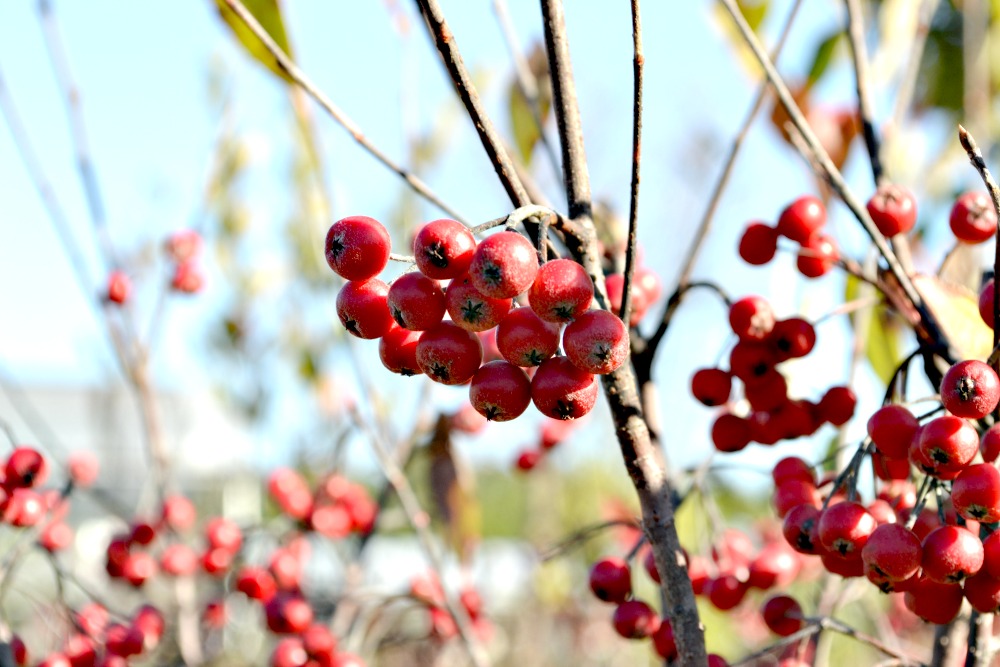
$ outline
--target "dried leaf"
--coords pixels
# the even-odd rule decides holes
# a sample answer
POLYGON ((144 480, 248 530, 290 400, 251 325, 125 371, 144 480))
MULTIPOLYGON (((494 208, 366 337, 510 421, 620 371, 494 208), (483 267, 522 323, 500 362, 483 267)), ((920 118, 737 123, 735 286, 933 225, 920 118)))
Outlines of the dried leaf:
POLYGON ((443 417, 438 422, 433 437, 426 447, 429 458, 429 484, 437 516, 444 524, 450 545, 463 561, 468 561, 481 536, 481 513, 475 493, 473 470, 458 457, 451 444, 450 431, 447 418, 443 417))
POLYGON ((978 309, 978 295, 970 289, 964 286, 947 282, 932 276, 918 275, 912 280, 932 313, 958 353, 965 359, 986 359, 992 351, 992 330, 983 322, 978 309))
MULTIPOLYGON (((515 78, 509 85, 508 92, 510 121, 513 133, 523 164, 530 165, 534 149, 542 135, 539 125, 535 118, 530 105, 515 78)), ((551 108, 551 82, 547 57, 541 44, 536 44, 527 58, 528 67, 536 81, 538 100, 538 116, 544 126, 551 108)))
MULTIPOLYGON (((291 83, 292 79, 279 65, 276 59, 237 15, 221 0, 214 1, 222 19, 232 30, 238 40, 250 55, 287 82, 291 83)), ((278 0, 243 0, 244 5, 283 51, 291 57, 292 55, 290 45, 279 5, 278 0)))

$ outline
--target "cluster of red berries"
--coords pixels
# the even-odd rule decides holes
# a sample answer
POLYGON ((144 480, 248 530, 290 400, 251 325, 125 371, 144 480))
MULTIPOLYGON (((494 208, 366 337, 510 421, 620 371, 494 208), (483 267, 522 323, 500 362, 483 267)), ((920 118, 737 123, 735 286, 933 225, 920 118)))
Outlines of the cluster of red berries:
POLYGON ((373 529, 379 507, 364 487, 340 475, 333 474, 320 481, 313 492, 303 476, 296 471, 288 468, 279 468, 271 473, 268 479, 269 493, 285 515, 299 522, 302 529, 314 531, 329 538, 340 539, 353 533, 368 534, 373 529))
POLYGON ((775 227, 759 221, 749 223, 739 241, 739 255, 748 263, 754 265, 765 265, 774 258, 779 237, 783 236, 800 245, 797 258, 797 268, 802 275, 808 278, 817 278, 827 273, 840 257, 834 238, 822 231, 827 219, 826 209, 821 200, 809 195, 796 199, 781 212, 775 227))
MULTIPOLYGON (((165 253, 172 264, 172 271, 170 285, 171 289, 181 294, 196 294, 204 287, 204 275, 196 262, 200 252, 202 241, 200 235, 195 230, 183 229, 172 233, 164 244, 165 253)), ((127 273, 118 268, 109 273, 104 298, 106 302, 121 305, 128 301, 133 291, 132 283, 127 273)))
POLYGON ((527 472, 535 468, 545 456, 568 437, 576 422, 559 421, 545 418, 540 426, 537 444, 534 448, 526 448, 519 453, 516 459, 516 468, 523 472, 527 472))
POLYGON ((712 442, 719 451, 734 452, 743 449, 751 442, 772 445, 781 440, 811 435, 824 423, 842 425, 852 417, 856 403, 854 392, 848 387, 839 386, 830 388, 818 403, 789 397, 787 380, 777 365, 785 361, 806 356, 814 347, 816 336, 813 326, 802 318, 777 319, 769 303, 761 297, 749 296, 732 303, 729 314, 729 323, 738 340, 729 355, 729 370, 718 368, 706 368, 696 371, 691 380, 691 390, 694 397, 708 407, 724 406, 731 401, 733 378, 741 381, 751 412, 744 417, 727 410, 717 417, 711 429, 712 442))
MULTIPOLYGON (((425 606, 428 613, 429 628, 428 636, 444 642, 456 636, 458 632, 457 624, 445 605, 445 594, 439 578, 433 571, 413 577, 410 583, 410 597, 425 606)), ((493 626, 487 617, 483 615, 483 601, 477 590, 466 585, 459 593, 458 601, 466 612, 472 624, 472 629, 479 639, 486 642, 493 636, 493 626)))
POLYGON ((625 363, 630 349, 627 327, 609 311, 591 310, 593 283, 580 264, 564 258, 539 264, 537 253, 527 238, 513 231, 498 232, 477 243, 469 229, 454 220, 438 219, 421 228, 412 242, 416 270, 405 273, 389 285, 376 277, 386 267, 391 251, 388 231, 372 217, 354 216, 337 221, 326 236, 326 259, 333 270, 348 281, 337 296, 337 314, 348 332, 363 339, 380 339, 379 355, 386 368, 402 375, 424 374, 443 385, 469 385, 469 399, 476 410, 490 420, 505 421, 519 417, 532 402, 542 414, 557 419, 575 419, 589 413, 599 392, 595 375, 611 373, 625 363), (479 334, 495 329, 496 346, 502 358, 484 362, 484 347, 479 334), (528 305, 515 307, 514 297, 526 295, 528 305), (561 340, 564 356, 556 356, 561 340))

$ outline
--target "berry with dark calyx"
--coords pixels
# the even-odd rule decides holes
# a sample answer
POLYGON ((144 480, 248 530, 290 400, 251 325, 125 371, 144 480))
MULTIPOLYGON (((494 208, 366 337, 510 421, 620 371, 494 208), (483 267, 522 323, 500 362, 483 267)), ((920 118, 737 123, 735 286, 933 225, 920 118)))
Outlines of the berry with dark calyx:
POLYGON ((978 309, 981 317, 985 324, 992 329, 994 328, 994 296, 995 284, 994 279, 990 279, 982 288, 979 294, 978 301, 978 309))
POLYGON ((428 223, 419 230, 413 241, 413 251, 417 267, 424 276, 437 280, 453 279, 460 277, 466 273, 471 263, 476 246, 476 241, 470 230, 459 222, 448 219, 439 219, 428 223))
POLYGON ((766 600, 761 610, 764 621, 768 628, 777 635, 785 637, 793 634, 801 629, 805 623, 801 606, 794 598, 786 595, 775 595, 766 600))
POLYGON ((800 273, 807 278, 817 278, 826 274, 834 265, 839 258, 839 253, 832 237, 822 233, 818 233, 803 244, 798 254, 796 265, 800 273))
POLYGON ((823 396, 818 405, 819 413, 824 420, 836 426, 842 426, 850 420, 854 413, 857 402, 857 398, 853 390, 846 386, 837 386, 829 389, 823 396))
POLYGON ((106 297, 108 302, 121 305, 127 301, 131 293, 132 289, 131 282, 127 274, 121 271, 111 271, 108 279, 106 297))
POLYGON ((469 394, 470 402, 476 410, 490 421, 509 421, 521 415, 527 408, 531 401, 531 382, 524 370, 506 361, 501 360, 489 362, 481 366, 472 378, 469 394))
POLYGON ((593 283, 582 266, 571 259, 556 259, 547 262, 539 269, 528 292, 528 301, 531 308, 544 320, 557 323, 569 322, 585 312, 593 299, 593 283))
POLYGON ((971 419, 981 419, 994 410, 1000 400, 1000 379, 992 368, 984 362, 976 360, 965 360, 954 364, 945 374, 942 380, 940 389, 941 401, 945 408, 955 416, 971 419))
POLYGON ((919 570, 922 557, 922 548, 920 539, 909 529, 899 524, 881 524, 872 532, 861 552, 861 556, 867 570, 871 570, 888 581, 899 582, 910 578, 919 570))
POLYGON ((343 278, 353 281, 364 281, 377 275, 384 269, 388 262, 391 244, 389 234, 385 227, 375 219, 365 216, 351 216, 335 222, 327 232, 325 244, 325 255, 330 268, 343 278))
POLYGON ((867 423, 867 432, 878 451, 887 457, 893 459, 905 459, 910 445, 919 426, 919 422, 909 409, 904 406, 896 404, 891 404, 882 407, 872 414, 867 423))
POLYGON ((5 484, 8 488, 19 487, 28 488, 40 485, 47 479, 48 467, 44 458, 37 450, 31 447, 20 446, 16 448, 10 453, 5 466, 5 484))
POLYGON ((970 466, 962 471, 953 482, 951 496, 955 511, 965 518, 986 523, 994 523, 1000 520, 1000 473, 995 466, 989 463, 985 463, 970 466))
POLYGON ((729 354, 730 372, 745 383, 750 384, 764 377, 774 368, 776 361, 774 353, 770 346, 766 344, 747 341, 738 341, 729 354))
POLYGON ((762 222, 751 222, 744 231, 739 243, 738 250, 740 257, 750 265, 765 265, 774 258, 777 248, 778 230, 762 222))
POLYGON ((496 299, 511 298, 526 291, 532 284, 539 268, 536 251, 528 239, 515 231, 503 231, 487 238, 478 245, 469 268, 469 273, 472 283, 481 294, 496 299))
POLYGON ((612 621, 616 632, 624 638, 637 639, 648 637, 655 633, 661 623, 659 618, 649 605, 642 601, 632 599, 619 604, 614 613, 612 621))
POLYGON ((618 557, 606 557, 596 562, 590 570, 589 581, 590 588, 596 597, 602 601, 614 603, 622 603, 632 595, 631 573, 628 563, 618 557))
POLYGON ((853 554, 860 554, 869 537, 877 527, 876 521, 861 504, 854 502, 844 502, 828 506, 820 515, 817 527, 817 535, 824 548, 843 557, 853 554))
POLYGON ((732 331, 743 341, 764 341, 775 326, 775 317, 771 306, 764 298, 757 296, 747 296, 733 303, 729 311, 729 320, 732 331))
POLYGON ((776 228, 778 233, 801 245, 805 245, 810 238, 826 223, 826 210, 821 200, 811 195, 806 195, 795 200, 784 209, 780 215, 776 228))
POLYGON ((987 193, 982 191, 967 191, 958 197, 954 204, 949 217, 949 222, 952 232, 959 241, 971 244, 981 243, 994 237, 997 232, 997 217, 991 200, 987 193))
POLYGON ((957 583, 976 573, 982 568, 984 560, 984 547, 978 536, 973 534, 965 528, 951 525, 937 527, 924 538, 922 545, 923 553, 921 564, 924 576, 939 583, 957 583))
POLYGON ((448 314, 455 323, 465 329, 475 332, 485 331, 497 326, 511 309, 512 303, 511 298, 493 298, 483 295, 472 283, 467 274, 461 278, 453 280, 449 285, 445 294, 445 302, 448 314))
POLYGON ((910 450, 910 460, 928 474, 940 477, 946 473, 958 470, 972 460, 979 448, 979 437, 975 429, 964 419, 951 415, 945 415, 936 418, 921 426, 910 450))
POLYGON ((608 374, 618 369, 627 361, 630 347, 629 334, 626 326, 617 316, 608 311, 600 310, 591 310, 581 315, 566 327, 563 333, 563 345, 567 359, 580 369, 592 374, 608 374))
POLYGON ((802 318, 793 317, 785 320, 776 321, 768 338, 768 342, 776 352, 776 360, 780 362, 792 358, 800 358, 809 354, 815 345, 816 335, 813 325, 802 318))
POLYGON ((745 448, 751 440, 751 429, 750 424, 746 419, 730 413, 723 413, 716 418, 711 428, 711 438, 716 450, 723 452, 736 452, 745 448))
POLYGON ((876 226, 885 237, 890 238, 901 233, 907 233, 914 227, 917 217, 917 211, 915 198, 910 191, 903 187, 895 184, 884 184, 879 186, 876 192, 868 202, 866 208, 876 226))
POLYGON ((431 328, 441 321, 445 313, 445 293, 437 282, 417 272, 409 272, 400 276, 388 287, 387 302, 391 316, 400 327, 415 331, 423 331, 431 328))
POLYGON ((716 368, 703 368, 695 372, 691 380, 691 391, 693 396, 705 406, 712 407, 723 405, 729 400, 732 384, 732 378, 729 372, 716 368))
POLYGON ((388 307, 387 299, 389 288, 384 282, 376 278, 361 282, 350 281, 344 285, 337 295, 336 308, 339 319, 347 331, 358 338, 367 339, 379 338, 390 330, 394 323, 388 307))
POLYGON ((952 583, 941 583, 922 576, 910 589, 905 592, 904 599, 907 608, 919 617, 927 622, 939 625, 945 625, 951 622, 959 613, 963 599, 963 591, 960 585, 952 583))
POLYGON ((482 345, 476 335, 449 321, 443 321, 436 327, 422 334, 416 348, 416 357, 419 368, 434 381, 447 385, 460 385, 470 380, 479 368, 482 360, 482 345))
POLYGON ((518 307, 506 314, 497 327, 496 342, 501 355, 512 364, 523 367, 537 366, 554 354, 559 347, 560 329, 558 325, 543 320, 529 307, 518 307))
POLYGON ((405 376, 418 375, 422 373, 416 358, 416 350, 421 333, 416 331, 411 331, 395 325, 379 339, 379 356, 382 363, 389 371, 405 376))
POLYGON ((985 463, 994 463, 1000 455, 1000 424, 995 424, 983 432, 980 442, 980 452, 985 463))
POLYGON ((597 400, 598 386, 595 376, 578 368, 565 357, 553 357, 543 362, 536 371, 531 383, 531 391, 532 401, 541 413, 551 418, 564 420, 580 418, 590 412, 597 400))

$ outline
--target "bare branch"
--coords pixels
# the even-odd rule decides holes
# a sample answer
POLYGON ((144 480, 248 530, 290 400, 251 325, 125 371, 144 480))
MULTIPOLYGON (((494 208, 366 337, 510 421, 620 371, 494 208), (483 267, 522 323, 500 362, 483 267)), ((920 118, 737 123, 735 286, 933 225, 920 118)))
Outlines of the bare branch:
POLYGON ((632 292, 632 283, 634 278, 639 186, 640 178, 642 110, 643 74, 644 57, 642 45, 641 20, 639 0, 632 0, 631 5, 634 56, 633 61, 633 74, 634 78, 632 160, 628 237, 622 299, 619 317, 628 325, 630 321, 632 292))
POLYGON ((874 112, 871 100, 868 72, 868 59, 864 31, 864 24, 860 0, 845 0, 848 16, 848 33, 855 73, 857 94, 865 144, 868 151, 875 185, 880 185, 884 178, 883 168, 880 155, 880 143, 874 122, 874 112))

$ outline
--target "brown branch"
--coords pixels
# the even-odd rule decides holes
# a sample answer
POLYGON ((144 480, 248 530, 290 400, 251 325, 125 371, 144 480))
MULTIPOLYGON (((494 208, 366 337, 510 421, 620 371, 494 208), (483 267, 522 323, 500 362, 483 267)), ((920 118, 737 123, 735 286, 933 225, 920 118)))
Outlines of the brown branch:
POLYGON ((519 207, 532 203, 519 179, 502 141, 497 133, 482 104, 470 75, 465 67, 454 36, 447 23, 437 0, 416 0, 440 55, 450 75, 456 91, 475 126, 485 150, 497 174, 513 205, 519 207))
POLYGON ((592 213, 591 194, 582 129, 570 56, 562 0, 541 0, 541 6, 546 47, 552 79, 554 110, 556 115, 562 152, 563 176, 567 195, 568 217, 575 222, 580 217, 590 218, 592 213))
POLYGON ((977 611, 973 611, 970 618, 965 667, 989 667, 992 656, 991 646, 992 632, 995 614, 983 614, 977 611))
POLYGON ((445 203, 418 177, 409 170, 399 165, 378 148, 364 135, 359 126, 336 105, 292 60, 277 44, 251 13, 246 8, 240 0, 223 0, 228 8, 232 10, 260 41, 284 72, 325 110, 333 120, 350 133, 355 142, 381 163, 398 175, 419 195, 454 219, 467 224, 466 219, 445 203))
POLYGON ((880 143, 874 123, 874 112, 870 94, 867 48, 865 44, 864 23, 860 0, 845 0, 848 17, 848 34, 855 73, 856 88, 865 144, 869 155, 874 181, 877 187, 883 182, 884 174, 880 154, 880 143))
POLYGON ((936 625, 932 647, 932 658, 930 664, 931 667, 943 667, 952 663, 951 657, 959 643, 958 636, 961 629, 961 625, 957 618, 946 625, 936 625))
POLYGON ((634 56, 633 61, 634 90, 633 97, 633 118, 632 159, 628 237, 622 299, 619 316, 628 327, 631 314, 632 286, 634 277, 639 187, 640 175, 642 117, 643 71, 644 61, 639 0, 632 0, 631 5, 634 56))

